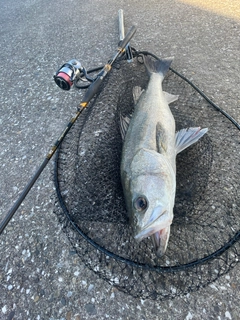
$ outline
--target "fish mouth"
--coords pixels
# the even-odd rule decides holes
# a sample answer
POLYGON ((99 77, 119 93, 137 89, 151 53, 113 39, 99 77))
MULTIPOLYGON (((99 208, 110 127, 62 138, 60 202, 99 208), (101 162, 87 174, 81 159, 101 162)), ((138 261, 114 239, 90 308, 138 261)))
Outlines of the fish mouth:
POLYGON ((153 214, 146 225, 142 228, 140 232, 139 232, 135 235, 135 239, 139 240, 140 241, 145 238, 150 236, 159 231, 168 225, 170 224, 168 223, 163 223, 162 218, 167 212, 167 210, 163 211, 159 217, 159 215, 154 219, 153 220, 154 215, 154 211, 153 214))
POLYGON ((169 238, 170 234, 170 225, 166 227, 159 230, 159 227, 157 231, 156 228, 151 228, 144 230, 143 230, 135 236, 135 240, 136 239, 139 241, 149 236, 151 236, 152 241, 155 249, 155 252, 158 257, 162 257, 165 254, 169 238))
POLYGON ((167 211, 164 211, 159 217, 152 221, 152 219, 148 221, 150 221, 140 232, 135 235, 135 239, 139 241, 143 240, 145 238, 150 236, 153 242, 154 247, 156 252, 157 257, 162 257, 165 253, 167 246, 170 234, 170 229, 171 221, 166 221, 168 222, 163 223, 162 219, 163 215, 167 213, 167 211))
POLYGON ((158 257, 162 257, 165 254, 168 243, 169 238, 170 234, 170 226, 167 227, 151 235, 152 240, 155 248, 156 254, 158 257))

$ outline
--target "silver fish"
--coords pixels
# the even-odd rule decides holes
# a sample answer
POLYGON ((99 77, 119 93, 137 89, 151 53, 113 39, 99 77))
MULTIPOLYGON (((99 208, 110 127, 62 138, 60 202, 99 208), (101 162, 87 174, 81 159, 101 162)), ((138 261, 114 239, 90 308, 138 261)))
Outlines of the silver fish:
POLYGON ((175 130, 175 121, 173 116, 169 107, 169 103, 176 101, 178 97, 164 92, 162 89, 162 82, 167 72, 172 61, 172 58, 154 61, 146 56, 144 60, 146 68, 150 76, 148 85, 145 91, 142 92, 139 87, 134 89, 135 108, 132 117, 121 117, 121 133, 124 141, 123 145, 121 165, 121 177, 127 210, 129 217, 134 229, 134 237, 139 241, 147 237, 151 236, 155 247, 157 256, 162 256, 166 250, 170 233, 170 226, 173 220, 173 209, 175 200, 176 184, 176 155, 180 152, 200 139, 209 129, 193 128, 183 129, 176 133, 175 130))

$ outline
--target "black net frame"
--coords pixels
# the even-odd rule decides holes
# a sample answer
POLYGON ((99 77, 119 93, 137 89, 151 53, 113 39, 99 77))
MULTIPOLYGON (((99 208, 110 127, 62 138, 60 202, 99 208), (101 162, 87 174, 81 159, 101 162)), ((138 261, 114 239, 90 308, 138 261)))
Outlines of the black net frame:
POLYGON ((66 136, 56 155, 54 177, 57 196, 54 210, 65 233, 83 262, 102 278, 119 289, 135 297, 160 300, 191 292, 214 281, 234 267, 238 263, 240 251, 239 244, 240 233, 238 209, 240 205, 238 174, 240 166, 239 153, 240 144, 238 127, 215 108, 192 87, 171 70, 163 82, 164 90, 179 95, 179 100, 170 106, 176 122, 177 130, 185 127, 194 126, 209 127, 209 132, 199 142, 177 156, 177 188, 173 223, 167 252, 163 258, 156 258, 150 239, 137 243, 133 238, 126 214, 120 178, 121 140, 119 126, 120 113, 124 115, 131 113, 133 108, 132 88, 137 85, 145 88, 148 80, 144 67, 135 60, 132 64, 122 61, 108 76, 100 93, 91 103, 66 136))

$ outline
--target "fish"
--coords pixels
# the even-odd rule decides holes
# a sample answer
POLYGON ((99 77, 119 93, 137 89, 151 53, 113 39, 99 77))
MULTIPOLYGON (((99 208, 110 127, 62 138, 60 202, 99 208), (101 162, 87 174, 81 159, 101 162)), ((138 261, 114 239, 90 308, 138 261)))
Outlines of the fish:
POLYGON ((120 129, 123 141, 120 170, 121 179, 128 217, 133 227, 134 237, 138 242, 148 237, 152 238, 153 246, 158 257, 162 257, 166 251, 170 234, 170 229, 173 219, 173 210, 175 202, 176 186, 176 158, 177 154, 198 141, 203 135, 207 133, 208 128, 192 127, 183 129, 177 132, 175 128, 175 120, 169 106, 169 104, 177 100, 178 96, 164 92, 162 88, 162 82, 169 69, 173 58, 167 58, 159 60, 154 60, 148 56, 144 56, 144 63, 149 76, 148 85, 144 91, 139 87, 133 88, 134 108, 134 113, 130 116, 125 116, 120 115, 120 129))

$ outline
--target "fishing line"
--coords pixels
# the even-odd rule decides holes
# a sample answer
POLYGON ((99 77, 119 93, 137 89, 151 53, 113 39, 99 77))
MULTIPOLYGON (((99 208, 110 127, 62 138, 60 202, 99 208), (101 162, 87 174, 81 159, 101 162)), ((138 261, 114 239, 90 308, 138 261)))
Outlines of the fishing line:
MULTIPOLYGON (((74 240, 69 239, 77 252, 80 246, 78 241, 82 241, 92 249, 85 250, 81 256, 86 265, 91 266, 91 250, 94 250, 94 257, 100 254, 101 258, 97 267, 92 269, 107 279, 117 287, 117 280, 113 280, 109 278, 109 274, 116 274, 120 269, 119 277, 122 282, 119 286, 121 290, 126 291, 132 290, 132 294, 136 296, 149 297, 156 297, 160 292, 165 296, 169 296, 173 297, 177 294, 171 286, 171 281, 180 287, 183 282, 182 275, 188 279, 189 274, 193 274, 190 269, 195 269, 198 278, 198 270, 207 265, 210 271, 211 267, 210 264, 216 260, 221 261, 224 251, 227 257, 227 250, 232 247, 240 240, 240 231, 231 229, 234 233, 231 238, 229 237, 221 246, 213 247, 212 251, 202 255, 202 252, 198 247, 196 251, 201 253, 196 256, 193 255, 185 261, 177 261, 175 265, 171 262, 166 263, 164 267, 157 264, 151 265, 153 260, 142 260, 143 256, 137 250, 137 256, 131 259, 131 250, 125 249, 131 241, 126 241, 123 253, 115 253, 113 249, 106 244, 105 248, 102 241, 91 237, 91 232, 93 228, 81 229, 81 225, 84 220, 83 206, 88 211, 85 201, 78 198, 80 192, 84 195, 88 185, 86 184, 78 190, 76 183, 72 184, 74 191, 70 196, 70 200, 73 200, 73 207, 77 207, 72 213, 70 202, 65 200, 72 191, 67 190, 67 196, 61 189, 68 179, 59 180, 63 173, 67 175, 71 169, 69 163, 64 168, 60 152, 64 150, 64 144, 76 142, 77 136, 80 140, 83 128, 87 127, 88 120, 91 119, 90 126, 94 126, 94 118, 90 118, 95 102, 99 99, 103 104, 101 93, 105 92, 102 84, 103 79, 107 78, 108 73, 112 68, 118 69, 122 66, 121 62, 124 60, 131 62, 134 57, 140 63, 144 63, 141 60, 142 55, 150 55, 153 59, 161 60, 156 55, 148 51, 138 51, 128 44, 137 29, 133 26, 124 38, 123 13, 120 9, 119 13, 120 25, 120 40, 117 51, 113 57, 105 65, 87 70, 74 58, 61 66, 54 75, 54 80, 59 87, 64 90, 70 90, 73 86, 77 89, 87 89, 83 99, 80 104, 76 115, 69 123, 56 142, 35 174, 5 218, 0 224, 0 235, 45 167, 56 151, 56 157, 54 169, 54 181, 60 210, 59 217, 59 221, 65 224, 63 229, 66 233, 70 230, 75 232, 74 236, 74 240), (75 123, 82 111, 86 108, 93 97, 96 97, 91 106, 87 109, 83 118, 83 122, 79 121, 75 123), (153 284, 156 275, 169 275, 169 278, 165 278, 153 284), (106 260, 105 270, 99 270, 99 266, 104 259, 106 260), (142 280, 137 283, 134 278, 135 276, 142 280), (81 235, 80 239, 75 239, 75 234, 81 235), (178 281, 174 280, 178 271, 179 272, 178 281), (108 257, 113 258, 109 264, 108 257), (78 213, 78 203, 81 207, 78 213), (156 287, 159 282, 160 289, 156 287), (169 292, 165 289, 169 286, 169 292), (73 135, 71 137, 70 128, 73 135), (149 280, 151 284, 149 289, 149 280), (138 290, 138 284, 141 290, 138 290), (79 217, 78 224, 76 222, 79 217)), ((240 126, 235 119, 211 100, 205 93, 186 77, 172 68, 169 68, 175 75, 187 83, 207 101, 212 107, 223 115, 230 121, 240 130, 240 126)), ((98 170, 96 163, 89 167, 85 161, 84 169, 88 179, 95 189, 94 178, 91 181, 91 173, 97 176, 93 169, 98 170)), ((78 184, 84 183, 83 171, 79 170, 80 164, 73 168, 75 176, 80 173, 78 184)), ((193 278, 186 285, 184 292, 189 292, 192 284, 194 288, 194 281, 193 278)), ((233 261, 234 257, 229 256, 226 258, 231 260, 228 265, 229 269, 234 266, 237 260, 233 261)), ((220 270, 212 281, 222 274, 226 269, 218 267, 220 270)), ((76 155, 79 153, 72 152, 71 145, 68 150, 68 156, 76 155)), ((96 202, 104 201, 96 190, 95 191, 97 198, 96 202)), ((125 90, 122 98, 123 102, 127 102, 127 95, 125 90)), ((118 205, 116 194, 112 198, 114 202, 114 206, 118 205)), ((104 148, 103 140, 99 139, 100 143, 100 149, 104 148)), ((109 149, 112 154, 116 151, 112 145, 109 149)), ((125 75, 132 69, 128 66, 125 70, 125 75)), ((116 101, 118 91, 116 90, 114 94, 114 100, 116 101)), ((92 222, 87 211, 87 222, 92 222)), ((98 222, 96 211, 93 222, 98 222)), ((101 227, 98 224, 97 234, 99 235, 101 227)), ((102 180, 101 191, 104 185, 106 180, 102 180)), ((204 156, 209 157, 204 147, 204 156)), ((206 162, 202 162, 205 171, 206 169, 206 162)), ((79 141, 77 141, 77 151, 80 146, 79 141)), ((101 158, 101 163, 109 163, 101 158)), ((109 95, 113 89, 106 91, 109 95)), ((65 153, 64 160, 65 164, 67 157, 65 153)), ((174 250, 174 261, 177 252, 174 250)), ((119 176, 111 177, 111 181, 119 176)), ((124 234, 124 230, 121 229, 120 234, 124 234)), ((105 228, 104 235, 109 231, 105 228)), ((236 248, 235 256, 239 255, 236 248)), ((119 76, 117 76, 118 84, 115 86, 119 85, 119 76)), ((102 110, 97 112, 97 115, 101 114, 102 110)), ((92 164, 91 159, 88 159, 90 164, 92 164)), ((119 247, 123 243, 119 241, 119 247)), ((198 281, 196 287, 200 286, 198 281)), ((98 171, 104 176, 101 170, 98 171)), ((115 169, 119 171, 117 165, 115 169)), ((187 245, 192 245, 189 241, 187 245)), ((107 170, 111 170, 106 166, 107 170)), ((90 188, 90 192, 94 189, 90 188)), ((139 67, 137 71, 139 74, 139 67)))
MULTIPOLYGON (((171 67, 169 67, 170 70, 185 81, 186 82, 200 94, 208 103, 218 111, 220 112, 227 118, 240 130, 240 124, 230 115, 224 110, 221 108, 215 103, 197 86, 190 80, 185 76, 171 67)), ((135 48, 131 47, 132 53, 133 53, 133 57, 137 57, 139 63, 144 63, 138 58, 141 58, 141 55, 148 55, 152 56, 155 60, 160 60, 160 58, 154 54, 148 51, 137 51, 135 48)), ((89 87, 90 83, 84 85, 80 85, 79 83, 80 81, 79 80, 74 82, 75 87, 78 89, 85 89, 89 87)), ((100 70, 104 67, 102 66, 98 67, 87 70, 87 74, 90 74, 100 70)), ((125 53, 122 57, 118 58, 113 66, 117 66, 116 65, 118 61, 127 60, 127 57, 125 53)))

